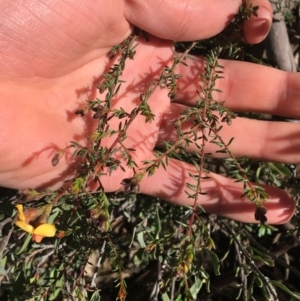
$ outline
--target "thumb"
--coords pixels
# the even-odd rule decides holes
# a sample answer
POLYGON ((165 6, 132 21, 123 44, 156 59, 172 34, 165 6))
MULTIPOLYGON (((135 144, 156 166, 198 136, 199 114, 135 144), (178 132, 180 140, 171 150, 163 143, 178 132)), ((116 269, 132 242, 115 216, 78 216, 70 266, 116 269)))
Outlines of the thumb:
MULTIPOLYGON (((125 4, 125 18, 132 24, 156 36, 164 39, 186 41, 204 39, 215 35, 222 31, 229 23, 235 13, 237 13, 242 0, 200 0, 180 1, 166 0, 162 1, 156 0, 141 1, 135 0, 128 0, 125 4)), ((259 35, 258 40, 267 33, 271 24, 271 14, 272 10, 268 0, 248 0, 247 3, 260 6, 264 6, 265 10, 264 14, 260 15, 260 11, 258 12, 259 16, 255 23, 253 17, 245 24, 246 36, 247 40, 252 43, 257 42, 256 36, 258 31, 259 35), (263 21, 266 18, 266 25, 260 27, 264 28, 264 34, 261 33, 262 29, 258 29, 259 25, 259 21, 263 21), (253 24, 256 24, 256 30, 253 29, 253 24)))
POLYGON ((260 42, 265 39, 271 27, 272 19, 272 7, 268 1, 260 0, 253 0, 250 2, 253 7, 258 6, 259 8, 256 15, 251 15, 250 19, 244 23, 244 32, 246 40, 249 44, 255 44, 260 42))

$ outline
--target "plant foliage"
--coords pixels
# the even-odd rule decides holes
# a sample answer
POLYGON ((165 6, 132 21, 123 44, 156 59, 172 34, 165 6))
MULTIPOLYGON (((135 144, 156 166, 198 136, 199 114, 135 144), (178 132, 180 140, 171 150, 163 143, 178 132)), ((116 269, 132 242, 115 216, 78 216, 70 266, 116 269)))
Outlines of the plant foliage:
MULTIPOLYGON (((268 196, 263 189, 252 184, 253 179, 281 187, 288 187, 295 196, 299 193, 293 174, 295 167, 271 162, 264 163, 242 158, 236 159, 229 148, 233 138, 226 142, 220 133, 223 124, 231 124, 237 116, 223 102, 215 101, 214 94, 222 92, 216 89, 216 82, 222 77, 223 67, 219 61, 220 57, 243 59, 250 56, 244 51, 242 24, 251 14, 256 15, 258 7, 247 7, 243 5, 226 30, 217 36, 207 40, 188 43, 174 43, 175 48, 182 51, 180 55, 175 53, 172 66, 166 66, 158 78, 153 78, 140 96, 140 102, 130 113, 121 108, 112 108, 111 103, 122 85, 127 85, 122 80, 122 74, 128 60, 133 60, 139 49, 137 38, 142 34, 147 40, 147 34, 137 31, 120 44, 113 47, 110 52, 110 57, 119 59, 104 76, 104 81, 98 86, 99 98, 87 101, 85 106, 75 112, 83 118, 90 112, 98 122, 98 127, 90 137, 88 147, 71 141, 67 149, 73 149, 73 154, 80 162, 76 177, 58 191, 42 191, 26 190, 11 198, 9 202, 3 199, 0 210, 2 236, 0 246, 0 291, 1 300, 17 301, 28 300, 46 301, 59 300, 102 300, 101 296, 110 296, 110 300, 139 300, 146 297, 150 300, 263 300, 294 300, 300 300, 300 293, 292 282, 299 283, 300 272, 284 254, 298 245, 297 234, 299 219, 297 215, 293 218, 294 227, 280 229, 268 225, 264 205, 268 200, 268 196), (177 135, 176 143, 165 142, 165 148, 157 149, 155 159, 144 162, 144 167, 138 170, 132 154, 134 150, 124 146, 127 131, 137 116, 142 115, 146 124, 156 119, 147 101, 157 88, 168 89, 171 100, 176 96, 179 74, 174 73, 178 64, 188 64, 195 52, 205 56, 206 65, 203 73, 198 72, 201 79, 196 105, 185 110, 174 123, 177 135), (207 214, 198 204, 199 197, 206 193, 202 188, 202 180, 209 176, 209 169, 219 170, 244 184, 244 193, 256 206, 255 216, 261 225, 246 225, 207 214), (192 207, 179 207, 139 194, 139 184, 145 175, 153 175, 160 166, 168 169, 168 158, 175 158, 195 164, 197 174, 191 174, 186 184, 189 198, 195 200, 192 207), (59 229, 55 238, 45 238, 40 244, 32 242, 31 235, 17 230, 14 224, 17 212, 14 206, 22 202, 27 208, 38 208, 51 203, 52 210, 49 214, 49 221, 59 229), (124 169, 123 163, 115 157, 115 153, 121 153, 122 160, 133 172, 133 177, 123 179, 124 192, 107 193, 100 182, 105 167, 112 176, 117 169, 124 169), (210 143, 216 144, 219 153, 226 153, 228 158, 224 160, 213 160, 212 155, 204 152, 205 146, 210 143), (190 155, 186 150, 191 143, 196 143, 199 152, 190 155), (114 118, 119 120, 118 130, 110 128, 109 121, 114 118), (282 242, 269 251, 268 246, 278 234, 277 240, 282 242), (103 146, 103 138, 114 137, 110 147, 103 146), (98 189, 91 191, 88 184, 92 180, 98 184, 98 189), (182 130, 187 121, 192 121, 189 129, 182 130), (277 271, 277 279, 272 271, 277 271), (103 169, 98 168, 100 162, 103 169)), ((52 166, 57 165, 64 150, 59 150, 52 159, 52 166)), ((278 11, 282 6, 282 1, 278 2, 278 11)))

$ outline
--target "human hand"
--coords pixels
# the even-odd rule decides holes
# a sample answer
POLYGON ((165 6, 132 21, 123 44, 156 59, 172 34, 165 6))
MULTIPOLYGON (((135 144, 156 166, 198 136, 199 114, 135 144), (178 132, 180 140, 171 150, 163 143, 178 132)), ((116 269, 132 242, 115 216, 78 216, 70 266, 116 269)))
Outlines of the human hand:
MULTIPOLYGON (((102 79, 103 74, 111 64, 106 54, 112 46, 123 41, 133 30, 133 24, 156 36, 151 36, 149 44, 141 39, 135 59, 127 63, 122 78, 127 83, 122 86, 112 107, 124 108, 128 113, 134 108, 150 79, 160 74, 164 66, 171 64, 173 56, 172 43, 167 40, 192 40, 206 38, 220 32, 227 24, 238 8, 240 1, 229 1, 224 9, 224 1, 214 1, 162 2, 154 0, 143 3, 136 1, 74 1, 32 1, 24 3, 20 1, 2 1, 0 5, 0 42, 1 56, 0 89, 1 93, 0 110, 0 123, 2 131, 0 138, 0 185, 19 189, 30 188, 44 189, 61 187, 66 179, 74 177, 76 164, 67 152, 56 167, 51 166, 51 159, 57 150, 64 149, 73 141, 86 145, 86 138, 95 128, 97 122, 90 117, 83 118, 73 115, 75 111, 85 104, 85 100, 97 98, 97 85, 102 79)), ((236 111, 251 111, 300 118, 300 111, 296 104, 300 89, 298 84, 299 76, 260 66, 238 62, 222 61, 225 68, 224 77, 218 84, 223 93, 220 100, 225 99, 228 107, 236 111)), ((182 65, 178 71, 183 77, 178 81, 179 91, 174 103, 170 101, 165 89, 156 90, 148 102, 155 117, 154 122, 145 124, 144 116, 138 116, 130 126, 124 144, 128 147, 135 148, 134 159, 142 167, 142 161, 153 159, 153 149, 164 140, 172 141, 174 134, 170 124, 186 106, 193 106, 197 98, 196 91, 199 85, 197 71, 202 69, 205 61, 199 59, 189 62, 188 68, 182 65)), ((299 163, 299 125, 287 123, 273 123, 237 118, 230 127, 224 126, 221 134, 225 141, 235 136, 231 149, 235 156, 245 155, 264 160, 299 163)), ((254 222, 255 205, 245 198, 240 198, 243 192, 241 184, 210 172, 210 179, 203 180, 202 189, 209 194, 201 198, 200 203, 207 211, 245 222, 254 222)), ((185 193, 189 173, 195 173, 195 167, 186 163, 170 159, 168 169, 159 168, 153 177, 145 177, 140 184, 140 192, 181 205, 192 205, 193 200, 189 199, 185 193)), ((268 223, 285 223, 294 212, 294 202, 286 192, 273 187, 263 186, 271 197, 266 204, 268 223)), ((269 2, 265 0, 255 0, 252 4, 261 6, 258 19, 253 18, 244 25, 247 42, 254 43, 261 41, 269 30, 271 17, 269 2)), ((134 171, 125 168, 125 173, 119 169, 110 176, 100 177, 106 192, 120 190, 122 179, 132 177, 134 171)), ((117 128, 118 121, 110 121, 110 128, 117 128)), ((107 138, 105 142, 108 147, 114 138, 107 138)), ((215 151, 207 144, 206 152, 215 151)), ((192 145, 190 151, 196 150, 192 145)))

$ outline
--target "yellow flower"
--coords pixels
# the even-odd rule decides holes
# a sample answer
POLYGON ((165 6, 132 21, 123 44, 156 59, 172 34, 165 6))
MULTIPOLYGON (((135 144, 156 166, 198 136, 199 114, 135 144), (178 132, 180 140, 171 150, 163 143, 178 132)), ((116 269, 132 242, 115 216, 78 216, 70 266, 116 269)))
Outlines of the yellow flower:
POLYGON ((51 211, 52 205, 48 205, 38 208, 31 208, 23 212, 23 205, 19 204, 16 207, 18 211, 18 218, 15 223, 18 227, 32 235, 33 240, 38 243, 45 237, 54 237, 56 232, 55 225, 47 223, 49 215, 51 211), (32 222, 32 224, 29 223, 32 222))

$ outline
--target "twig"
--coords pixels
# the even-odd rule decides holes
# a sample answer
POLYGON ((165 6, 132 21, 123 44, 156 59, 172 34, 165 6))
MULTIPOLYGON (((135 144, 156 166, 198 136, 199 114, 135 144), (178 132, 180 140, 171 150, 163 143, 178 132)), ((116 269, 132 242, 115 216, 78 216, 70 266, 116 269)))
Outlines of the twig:
MULTIPOLYGON (((2 258, 3 252, 5 249, 8 243, 13 231, 13 226, 9 231, 8 233, 3 239, 0 244, 0 258, 2 258)), ((0 233, 2 237, 2 229, 7 223, 12 222, 14 223, 16 221, 17 217, 15 217, 13 221, 11 218, 8 218, 4 220, 0 223, 0 233)))
POLYGON ((252 268, 255 273, 260 279, 263 283, 265 288, 267 291, 269 296, 272 296, 272 300, 277 301, 279 301, 277 294, 274 288, 270 285, 269 280, 269 278, 262 274, 258 268, 255 264, 254 261, 249 253, 237 238, 237 235, 233 229, 225 222, 221 220, 221 224, 223 224, 228 230, 231 234, 234 240, 237 244, 239 247, 240 252, 242 252, 245 257, 248 261, 249 264, 252 268))
POLYGON ((96 287, 96 281, 97 273, 101 265, 101 260, 102 262, 103 255, 105 251, 106 244, 106 240, 104 240, 104 241, 101 248, 100 253, 100 255, 98 259, 94 274, 92 278, 91 287, 91 288, 96 287))

